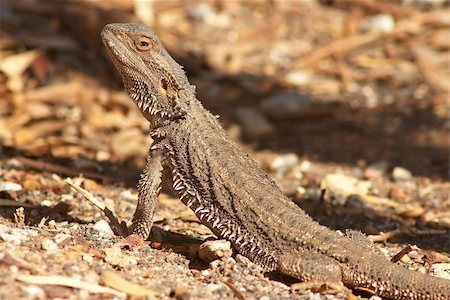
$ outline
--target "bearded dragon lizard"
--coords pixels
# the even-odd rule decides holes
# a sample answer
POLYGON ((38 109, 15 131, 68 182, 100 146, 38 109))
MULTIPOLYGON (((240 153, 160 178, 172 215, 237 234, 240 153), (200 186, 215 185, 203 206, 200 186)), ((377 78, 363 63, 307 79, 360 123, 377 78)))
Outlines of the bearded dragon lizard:
POLYGON ((174 61, 150 27, 140 24, 108 24, 102 31, 102 39, 113 61, 123 80, 126 90, 150 124, 150 134, 153 141, 150 149, 146 167, 140 181, 138 202, 130 231, 146 239, 150 232, 157 197, 161 186, 163 170, 168 170, 171 175, 163 180, 171 180, 173 188, 182 202, 193 211, 203 224, 212 230, 218 237, 229 240, 237 251, 268 271, 276 270, 305 282, 314 283, 327 283, 365 290, 389 299, 409 299, 450 300, 450 281, 415 272, 388 261, 363 234, 354 232, 343 236, 317 223, 282 193, 272 179, 234 142, 229 139, 214 115, 205 109, 195 95, 195 87, 190 84, 181 66, 174 61))

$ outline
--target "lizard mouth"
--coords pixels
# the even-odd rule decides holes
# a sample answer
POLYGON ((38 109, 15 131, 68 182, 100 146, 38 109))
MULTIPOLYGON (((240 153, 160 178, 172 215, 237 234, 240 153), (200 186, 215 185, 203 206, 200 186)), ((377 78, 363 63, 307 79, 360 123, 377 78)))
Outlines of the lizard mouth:
POLYGON ((172 116, 170 113, 166 112, 155 107, 151 101, 143 101, 132 97, 139 109, 144 115, 148 120, 149 118, 147 117, 152 117, 152 118, 156 117, 165 118, 171 118, 172 116))

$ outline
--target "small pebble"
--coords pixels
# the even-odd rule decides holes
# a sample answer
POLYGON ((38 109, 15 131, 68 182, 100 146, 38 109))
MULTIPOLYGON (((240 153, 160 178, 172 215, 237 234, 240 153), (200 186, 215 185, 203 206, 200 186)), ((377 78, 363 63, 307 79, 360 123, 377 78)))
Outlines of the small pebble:
POLYGON ((89 263, 92 263, 93 261, 93 257, 91 255, 87 254, 83 254, 82 257, 83 260, 89 263))
POLYGON ((395 167, 392 172, 392 176, 394 180, 399 181, 410 180, 412 177, 412 173, 408 170, 404 168, 400 167, 395 167))
POLYGON ((8 233, 2 232, 0 232, 0 239, 9 244, 16 245, 16 246, 21 244, 22 240, 22 239, 18 237, 8 233))
POLYGON ((262 100, 260 105, 262 110, 269 116, 275 118, 298 117, 303 114, 307 112, 311 107, 311 103, 310 99, 306 96, 295 91, 287 91, 262 100))
POLYGON ((297 70, 299 69, 295 70, 294 70, 287 73, 284 79, 286 82, 295 86, 301 86, 310 83, 312 79, 311 73, 307 72, 303 70, 297 70))
POLYGON ((368 181, 362 181, 352 177, 338 173, 334 174, 329 174, 325 176, 321 183, 321 189, 326 189, 328 193, 328 191, 344 196, 348 196, 354 194, 358 195, 363 196, 367 195, 372 184, 368 181))
POLYGON ((236 255, 236 262, 238 262, 239 263, 247 266, 252 264, 252 262, 246 257, 240 254, 236 255))
POLYGON ((400 260, 405 264, 407 265, 412 263, 412 262, 411 258, 407 255, 403 255, 400 260))
POLYGON ((241 108, 236 111, 235 116, 238 122, 242 127, 244 136, 248 138, 258 138, 266 136, 275 133, 275 128, 265 116, 258 111, 254 109, 250 108, 241 108))
POLYGON ((312 163, 310 161, 306 160, 305 160, 300 163, 300 171, 305 173, 306 172, 310 171, 312 167, 312 163))
POLYGON ((22 190, 22 186, 21 185, 17 183, 4 181, 0 181, 0 191, 8 191, 12 192, 14 191, 18 191, 22 190))
POLYGON ((206 262, 211 262, 220 258, 226 257, 230 257, 232 255, 231 242, 224 240, 210 240, 212 241, 207 241, 201 244, 198 251, 200 259, 206 262))
POLYGON ((137 193, 134 193, 129 190, 125 190, 121 192, 119 196, 121 199, 129 201, 135 201, 139 198, 138 197, 137 193))
POLYGON ((112 237, 114 234, 109 224, 106 220, 100 220, 94 224, 93 229, 100 235, 98 236, 106 237, 104 238, 112 237))
POLYGON ((431 274, 435 276, 443 278, 448 279, 450 280, 450 263, 436 263, 432 265, 430 269, 430 274, 431 274))
POLYGON ((408 256, 412 259, 416 259, 420 256, 419 255, 417 251, 410 251, 408 254, 408 256))
POLYGON ((361 23, 361 30, 365 32, 390 32, 394 30, 395 26, 395 21, 392 15, 388 14, 376 14, 378 15, 369 16, 364 19, 361 23))
POLYGON ((50 252, 56 251, 58 248, 57 244, 53 241, 49 239, 46 239, 42 241, 41 245, 42 249, 46 250, 50 252))
POLYGON ((284 174, 288 172, 298 163, 299 159, 297 155, 293 153, 287 153, 289 154, 280 155, 275 158, 271 164, 271 168, 278 173, 280 173, 284 174))
POLYGON ((23 285, 25 286, 21 286, 21 289, 30 296, 31 299, 47 299, 45 291, 41 288, 35 285, 23 285))
POLYGON ((20 245, 22 241, 30 240, 32 237, 36 237, 39 233, 35 230, 29 229, 13 228, 9 228, 8 226, 0 224, 0 238, 4 241, 13 245, 20 245))
POLYGON ((54 239, 55 239, 56 244, 60 244, 67 240, 67 239, 71 238, 71 235, 63 233, 57 233, 59 234, 55 235, 54 239))
POLYGON ((368 179, 373 178, 378 178, 382 177, 385 173, 387 169, 388 165, 387 162, 383 161, 379 162, 377 162, 370 165, 365 169, 363 176, 368 179))
POLYGON ((214 270, 215 269, 217 269, 222 262, 221 261, 217 259, 218 260, 215 260, 209 263, 209 267, 214 270))

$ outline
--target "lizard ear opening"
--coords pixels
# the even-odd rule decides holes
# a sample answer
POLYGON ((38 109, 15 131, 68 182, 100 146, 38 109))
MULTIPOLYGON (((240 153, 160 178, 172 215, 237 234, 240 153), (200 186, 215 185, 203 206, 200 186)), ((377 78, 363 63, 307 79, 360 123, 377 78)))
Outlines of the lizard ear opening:
POLYGON ((160 85, 161 83, 161 88, 165 90, 167 93, 168 86, 168 82, 163 78, 162 80, 161 78, 160 85))

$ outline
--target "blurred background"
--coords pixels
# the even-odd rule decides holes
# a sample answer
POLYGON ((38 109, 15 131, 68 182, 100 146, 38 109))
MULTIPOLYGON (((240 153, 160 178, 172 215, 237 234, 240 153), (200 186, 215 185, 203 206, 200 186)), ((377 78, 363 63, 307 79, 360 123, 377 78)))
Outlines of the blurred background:
POLYGON ((1 5, 0 143, 4 147, 28 156, 101 162, 141 164, 147 151, 146 122, 122 90, 122 84, 105 53, 99 35, 103 25, 112 22, 145 22, 153 27, 169 51, 186 70, 192 83, 197 85, 198 97, 213 113, 221 115, 221 121, 232 137, 250 144, 253 149, 265 149, 277 152, 292 152, 301 157, 328 163, 366 165, 380 161, 391 167, 401 165, 416 174, 445 178, 448 172, 448 112, 450 84, 448 52, 450 41, 448 1, 430 0, 373 1, 369 0, 235 1, 68 1, 5 0, 1 5))
POLYGON ((388 167, 403 166, 415 174, 439 178, 448 177, 448 117, 450 82, 449 72, 450 20, 447 0, 409 0, 387 1, 364 0, 240 1, 82 1, 6 0, 1 2, 0 125, 0 142, 4 152, 38 158, 66 159, 81 171, 85 166, 102 162, 142 165, 149 141, 146 136, 147 124, 123 91, 121 82, 102 46, 99 33, 105 24, 113 22, 145 22, 153 27, 168 50, 185 69, 192 83, 197 85, 198 96, 207 108, 221 116, 221 121, 234 139, 244 142, 253 149, 295 154, 314 161, 363 167, 379 161, 388 167))
MULTIPOLYGON (((70 224, 87 224, 84 240, 89 240, 91 221, 103 218, 97 211, 69 192, 61 178, 81 176, 85 188, 107 199, 122 219, 130 221, 137 197, 135 188, 151 142, 146 121, 124 91, 122 83, 101 43, 100 32, 105 24, 115 22, 142 22, 151 25, 170 53, 184 68, 191 83, 196 85, 198 98, 214 114, 220 115, 220 121, 232 139, 241 144, 279 184, 284 192, 316 219, 334 229, 353 228, 378 236, 378 241, 412 242, 426 249, 449 252, 450 204, 449 162, 450 54, 450 12, 448 0, 316 0, 280 1, 259 0, 243 1, 209 0, 199 1, 101 0, 68 1, 38 0, 1 0, 0 5, 0 207, 13 207, 2 210, 2 223, 44 225, 48 219, 57 221, 52 228, 64 227, 77 237, 81 229, 70 224), (15 208, 25 205, 32 208, 22 219, 15 208)), ((164 193, 155 221, 166 229, 202 237, 212 234, 176 201, 168 201, 164 193)), ((410 258, 409 264, 448 260, 448 256, 433 253, 410 258)), ((40 266, 49 261, 43 256, 36 264, 40 266)), ((168 260, 165 252, 161 252, 164 267, 168 260)), ((271 282, 268 293, 278 293, 271 282)), ((67 257, 60 257, 61 261, 68 265, 67 257)))

